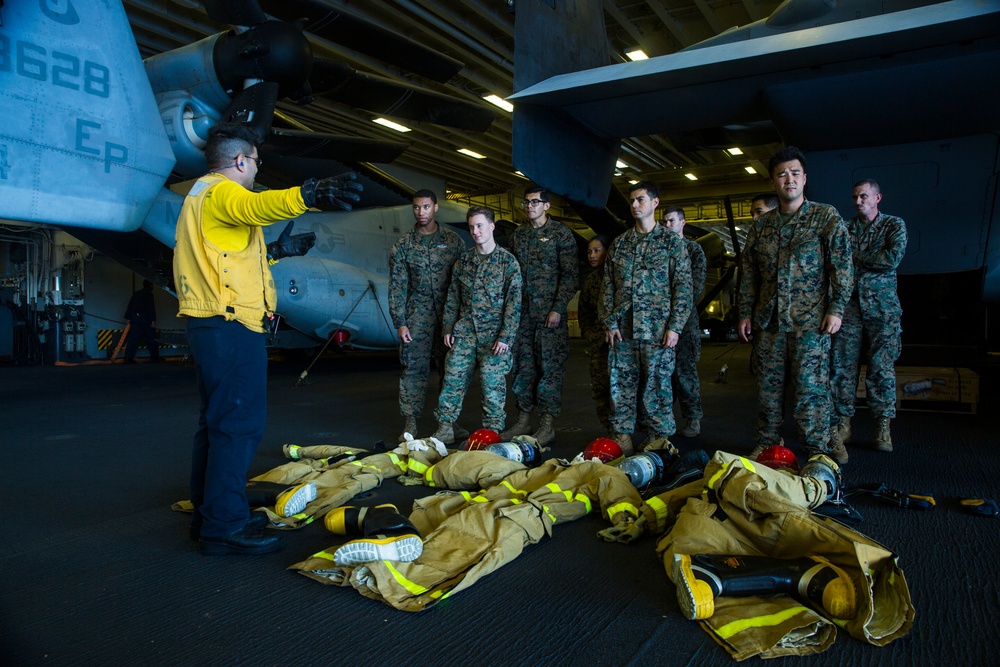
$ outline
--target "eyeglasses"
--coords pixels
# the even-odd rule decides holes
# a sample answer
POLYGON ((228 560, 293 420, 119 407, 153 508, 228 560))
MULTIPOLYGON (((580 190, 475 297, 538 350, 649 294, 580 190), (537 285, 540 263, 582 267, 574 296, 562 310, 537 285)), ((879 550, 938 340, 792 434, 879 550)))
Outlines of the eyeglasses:
MULTIPOLYGON (((256 164, 257 168, 260 169, 262 165, 262 159, 258 157, 248 156, 243 156, 248 159, 253 160, 256 164)), ((236 156, 232 159, 236 159, 240 156, 236 156)))
POLYGON ((537 207, 544 203, 548 203, 542 200, 538 199, 533 199, 529 200, 524 200, 520 202, 521 206, 524 208, 537 207))

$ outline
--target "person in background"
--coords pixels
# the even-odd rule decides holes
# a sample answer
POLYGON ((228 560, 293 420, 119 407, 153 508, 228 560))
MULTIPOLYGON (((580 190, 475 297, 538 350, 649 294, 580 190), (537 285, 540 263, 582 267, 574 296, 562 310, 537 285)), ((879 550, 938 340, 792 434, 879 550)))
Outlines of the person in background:
POLYGON ((124 316, 129 325, 129 331, 124 354, 124 363, 129 364, 135 363, 135 356, 138 347, 141 343, 145 343, 151 363, 161 361, 159 354, 159 343, 156 336, 156 312, 153 291, 153 283, 148 280, 144 280, 142 289, 135 292, 130 299, 124 316))
POLYGON ((589 368, 592 394, 598 418, 602 426, 609 435, 614 435, 610 420, 612 411, 610 392, 610 381, 608 369, 608 346, 598 313, 603 281, 604 266, 610 241, 607 236, 599 235, 589 240, 587 248, 587 259, 593 270, 585 280, 581 289, 578 304, 578 316, 582 337, 588 342, 589 368))

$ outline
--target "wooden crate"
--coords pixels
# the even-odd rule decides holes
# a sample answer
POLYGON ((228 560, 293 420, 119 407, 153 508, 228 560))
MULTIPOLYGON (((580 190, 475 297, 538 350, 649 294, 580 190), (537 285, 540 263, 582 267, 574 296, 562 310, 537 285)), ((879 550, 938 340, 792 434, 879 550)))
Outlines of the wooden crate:
MULTIPOLYGON (((979 375, 969 369, 953 367, 919 367, 897 366, 895 370, 896 378, 896 410, 944 412, 975 414, 978 408, 979 398, 979 375)), ((857 404, 867 405, 867 390, 865 384, 867 367, 862 365, 857 392, 857 404)))

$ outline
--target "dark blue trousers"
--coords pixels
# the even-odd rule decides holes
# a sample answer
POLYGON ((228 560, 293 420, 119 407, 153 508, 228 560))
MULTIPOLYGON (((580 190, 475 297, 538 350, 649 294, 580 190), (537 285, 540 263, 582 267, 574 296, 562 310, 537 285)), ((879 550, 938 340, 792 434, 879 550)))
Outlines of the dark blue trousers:
POLYGON ((263 334, 251 331, 237 321, 226 321, 221 317, 188 319, 187 329, 190 348, 195 360, 201 404, 199 427, 194 437, 191 476, 191 500, 194 506, 193 525, 199 526, 203 537, 220 537, 242 529, 249 518, 245 489, 248 471, 264 431, 266 420, 266 388, 267 356, 263 334))

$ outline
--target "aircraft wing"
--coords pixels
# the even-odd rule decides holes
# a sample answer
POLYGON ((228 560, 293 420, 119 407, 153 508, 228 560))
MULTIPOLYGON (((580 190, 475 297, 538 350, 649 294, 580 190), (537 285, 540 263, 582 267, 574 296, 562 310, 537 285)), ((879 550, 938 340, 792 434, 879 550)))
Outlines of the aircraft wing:
MULTIPOLYGON (((740 125, 770 120, 783 141, 810 151, 845 147, 844 125, 855 128, 846 139, 855 146, 878 145, 973 134, 997 129, 1000 87, 982 79, 982 72, 1000 71, 1000 2, 956 1, 728 44, 688 50, 661 57, 558 75, 525 88, 508 98, 517 108, 544 109, 567 116, 591 134, 595 147, 608 139, 658 133, 679 133, 717 126, 738 130, 740 125)), ((606 192, 612 181, 611 164, 599 170, 608 182, 566 195, 596 207, 605 204, 592 194, 606 192)), ((520 145, 515 133, 514 162, 538 146, 520 145)), ((592 165, 577 165, 573 168, 591 174, 592 165)))

